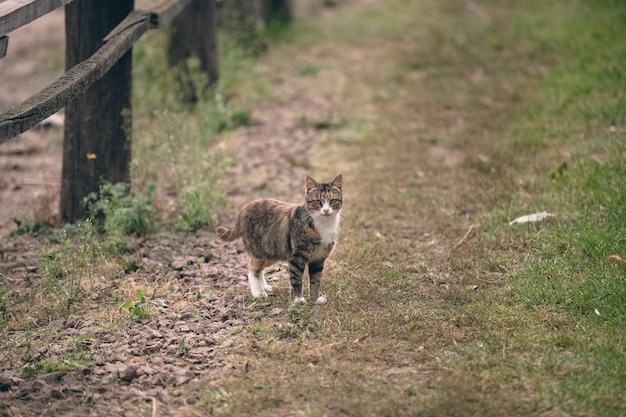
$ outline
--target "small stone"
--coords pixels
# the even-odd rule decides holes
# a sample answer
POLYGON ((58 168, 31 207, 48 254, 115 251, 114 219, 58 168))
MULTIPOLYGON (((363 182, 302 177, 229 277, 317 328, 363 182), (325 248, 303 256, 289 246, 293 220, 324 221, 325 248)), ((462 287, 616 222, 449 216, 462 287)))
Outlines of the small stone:
POLYGON ((82 324, 81 320, 79 317, 75 316, 69 316, 63 323, 66 327, 71 328, 80 328, 82 324))
POLYGON ((38 379, 38 380, 42 380, 48 383, 54 383, 60 381, 67 373, 68 372, 58 371, 53 371, 55 372, 51 372, 41 375, 38 379))
POLYGON ((179 386, 186 383, 195 377, 195 373, 192 371, 184 368, 180 368, 175 370, 173 375, 170 375, 169 382, 175 386, 179 386))
POLYGON ((108 372, 113 374, 118 375, 123 371, 126 369, 126 365, 125 365, 121 363, 108 363, 104 365, 104 369, 108 372))
POLYGON ((234 344, 234 340, 232 339, 228 339, 226 340, 218 346, 218 349, 223 349, 232 347, 234 344))
POLYGON ((189 263, 187 259, 177 258, 173 260, 172 260, 171 264, 172 268, 178 271, 180 271, 184 269, 189 263))
POLYGON ((159 387, 148 390, 146 393, 146 396, 155 398, 161 403, 165 404, 169 403, 170 399, 169 394, 163 388, 159 387))
POLYGON ((34 389, 30 386, 24 386, 19 389, 14 394, 16 398, 24 398, 30 396, 34 391, 34 389))
POLYGON ((7 375, 2 374, 1 376, 0 374, 0 392, 2 392, 10 390, 12 385, 13 385, 11 378, 7 375))
POLYGON ((64 398, 64 396, 61 390, 54 388, 50 393, 51 398, 60 399, 64 398))
POLYGON ((38 379, 34 381, 33 381, 31 385, 33 391, 41 391, 41 390, 46 388, 48 385, 44 380, 38 379))
POLYGON ((119 372, 119 378, 124 381, 129 382, 130 382, 140 376, 139 375, 139 374, 136 367, 131 365, 132 366, 128 366, 124 369, 119 372))
POLYGON ((149 344, 151 345, 146 345, 143 349, 143 353, 146 354, 156 353, 160 351, 161 347, 160 344, 149 344))
POLYGON ((269 317, 274 317, 278 316, 283 313, 284 309, 280 308, 274 308, 268 312, 267 315, 269 317))
POLYGON ((176 330, 181 333, 186 333, 190 331, 190 329, 188 325, 182 324, 176 330))

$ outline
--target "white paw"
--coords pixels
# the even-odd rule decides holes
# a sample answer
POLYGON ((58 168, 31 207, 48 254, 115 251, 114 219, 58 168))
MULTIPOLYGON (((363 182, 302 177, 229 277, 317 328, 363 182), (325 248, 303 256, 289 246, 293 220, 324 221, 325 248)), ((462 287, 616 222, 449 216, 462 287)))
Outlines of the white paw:
POLYGON ((300 297, 295 297, 293 300, 292 305, 306 304, 306 299, 304 297, 298 296, 300 297))
POLYGON ((273 289, 270 285, 266 284, 265 283, 264 290, 268 293, 272 293, 274 292, 273 289))
POLYGON ((315 302, 315 304, 319 305, 328 303, 327 302, 327 300, 326 296, 322 295, 320 296, 319 296, 315 302))

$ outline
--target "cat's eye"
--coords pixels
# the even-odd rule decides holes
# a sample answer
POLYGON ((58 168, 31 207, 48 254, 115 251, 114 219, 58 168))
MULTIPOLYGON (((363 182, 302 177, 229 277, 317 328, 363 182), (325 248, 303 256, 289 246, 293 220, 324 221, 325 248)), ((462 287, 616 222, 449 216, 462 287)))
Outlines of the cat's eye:
POLYGON ((322 206, 322 201, 320 200, 315 200, 315 204, 319 206, 322 206))
POLYGON ((341 200, 337 199, 331 199, 331 201, 330 201, 332 205, 338 204, 341 200))

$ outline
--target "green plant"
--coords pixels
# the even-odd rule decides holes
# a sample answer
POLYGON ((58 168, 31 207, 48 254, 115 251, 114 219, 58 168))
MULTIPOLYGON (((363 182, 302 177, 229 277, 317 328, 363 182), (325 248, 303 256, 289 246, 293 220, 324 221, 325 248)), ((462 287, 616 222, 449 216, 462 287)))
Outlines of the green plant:
POLYGON ((223 198, 221 189, 216 189, 209 179, 206 183, 199 182, 195 184, 185 187, 179 195, 178 203, 180 212, 180 218, 177 226, 179 230, 186 231, 193 231, 205 227, 210 228, 214 227, 217 216, 216 210, 218 205, 222 204, 223 198))
POLYGON ((43 247, 44 253, 40 262, 46 278, 47 294, 53 297, 59 305, 60 309, 66 313, 70 312, 82 293, 84 281, 87 280, 92 289, 94 285, 94 270, 98 264, 103 262, 102 252, 100 246, 95 237, 95 230, 90 219, 78 223, 75 236, 70 236, 64 230, 58 237, 60 247, 53 246, 50 240, 46 240, 43 247))
POLYGON ((91 333, 84 333, 77 336, 70 337, 69 344, 70 350, 73 352, 89 351, 88 346, 91 340, 91 333))
POLYGON ((125 274, 129 274, 135 272, 143 268, 143 263, 139 260, 133 260, 119 259, 118 262, 121 267, 122 267, 125 274))
POLYGON ((126 301, 119 307, 119 311, 121 314, 124 310, 128 310, 131 315, 131 320, 138 320, 142 319, 147 318, 151 315, 150 308, 150 304, 156 305, 162 307, 166 307, 166 304, 159 300, 152 300, 146 297, 141 289, 136 289, 137 301, 126 301))
POLYGON ((177 355, 181 356, 185 356, 189 351, 191 348, 187 342, 185 337, 178 337, 177 342, 178 347, 177 350, 177 355))
POLYGON ((252 323, 248 328, 248 329, 253 335, 257 335, 263 332, 264 328, 263 327, 260 323, 252 323))
POLYGON ((32 378, 42 374, 51 372, 56 371, 67 371, 71 369, 69 366, 56 363, 48 361, 41 361, 31 364, 25 364, 21 366, 17 369, 22 376, 26 378, 32 378))
MULTIPOLYGON (((10 317, 7 300, 5 299, 4 294, 4 293, 1 287, 0 288, 0 325, 4 324, 9 318, 10 317)), ((4 275, 0 274, 0 278, 4 277, 2 276, 4 275)))
POLYGON ((144 236, 152 229, 154 209, 152 202, 152 196, 156 189, 156 184, 149 184, 147 195, 143 196, 132 193, 128 183, 103 183, 98 194, 92 192, 86 199, 86 205, 99 230, 105 234, 107 243, 107 248, 113 252, 117 252, 126 245, 126 236, 131 235, 144 236))
POLYGON ((196 296, 197 300, 204 300, 208 302, 211 302, 215 300, 215 298, 212 294, 206 295, 200 290, 199 290, 196 296))

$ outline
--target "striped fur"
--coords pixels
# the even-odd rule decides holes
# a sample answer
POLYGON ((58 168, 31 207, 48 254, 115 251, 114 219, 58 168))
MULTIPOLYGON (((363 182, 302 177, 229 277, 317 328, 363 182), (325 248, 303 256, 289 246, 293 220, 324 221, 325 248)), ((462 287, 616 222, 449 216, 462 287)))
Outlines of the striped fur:
POLYGON ((343 199, 342 194, 342 176, 338 175, 329 183, 319 183, 307 175, 305 181, 305 203, 298 205, 267 199, 255 200, 245 205, 238 214, 234 226, 230 228, 220 226, 215 230, 219 237, 227 242, 242 238, 248 257, 248 278, 252 294, 256 298, 264 298, 271 289, 264 278, 263 269, 279 261, 288 261, 293 303, 303 302, 302 283, 304 273, 307 266, 309 271, 311 301, 325 302, 325 297, 318 295, 325 260, 331 252, 337 239, 343 199))

